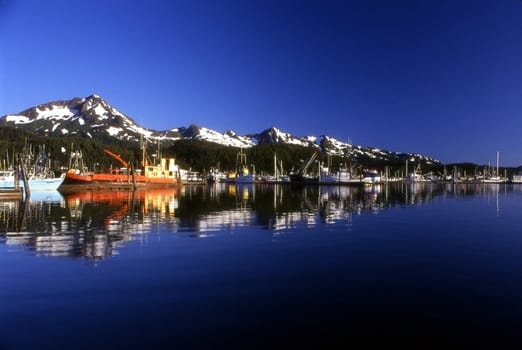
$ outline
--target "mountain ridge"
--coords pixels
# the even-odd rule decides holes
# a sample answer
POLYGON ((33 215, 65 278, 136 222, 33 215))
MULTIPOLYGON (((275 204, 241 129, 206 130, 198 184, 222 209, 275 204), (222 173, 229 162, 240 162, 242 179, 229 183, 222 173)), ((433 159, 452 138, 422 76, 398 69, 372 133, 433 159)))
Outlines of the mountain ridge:
POLYGON ((273 126, 258 133, 240 135, 231 130, 222 133, 193 123, 187 127, 179 127, 166 130, 155 130, 146 128, 140 125, 132 118, 113 107, 100 96, 96 94, 92 94, 84 98, 76 97, 69 100, 58 100, 37 105, 26 109, 18 113, 5 115, 0 118, 0 126, 8 126, 25 130, 43 136, 70 136, 87 137, 93 139, 102 139, 113 138, 121 141, 138 142, 143 138, 150 140, 165 142, 174 142, 180 140, 200 140, 227 146, 248 148, 258 145, 277 143, 283 143, 306 147, 318 147, 330 155, 347 156, 354 158, 364 157, 386 161, 400 161, 404 160, 419 161, 431 164, 441 164, 438 160, 421 154, 389 151, 373 147, 357 146, 350 143, 341 141, 327 135, 298 137, 273 126))

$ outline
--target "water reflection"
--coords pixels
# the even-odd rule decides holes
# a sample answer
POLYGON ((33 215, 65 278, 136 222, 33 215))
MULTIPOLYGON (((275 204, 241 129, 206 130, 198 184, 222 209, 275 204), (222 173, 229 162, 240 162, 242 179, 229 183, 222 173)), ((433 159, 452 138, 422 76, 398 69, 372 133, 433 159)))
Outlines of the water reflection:
POLYGON ((448 196, 462 197, 481 195, 496 201, 497 214, 500 210, 499 195, 502 191, 522 191, 521 187, 497 184, 475 185, 434 184, 430 183, 418 184, 390 183, 385 185, 363 186, 326 186, 294 187, 287 185, 244 185, 222 184, 211 186, 186 186, 181 188, 130 192, 126 191, 100 191, 62 194, 56 191, 36 193, 27 201, 0 201, 0 239, 8 246, 34 250, 38 255, 84 257, 92 259, 101 259, 118 253, 118 248, 125 242, 138 239, 153 232, 166 232, 183 234, 189 237, 208 237, 217 232, 230 232, 244 226, 266 229, 277 235, 289 229, 301 228, 306 229, 321 225, 350 225, 354 215, 378 214, 389 207, 419 205, 448 196))

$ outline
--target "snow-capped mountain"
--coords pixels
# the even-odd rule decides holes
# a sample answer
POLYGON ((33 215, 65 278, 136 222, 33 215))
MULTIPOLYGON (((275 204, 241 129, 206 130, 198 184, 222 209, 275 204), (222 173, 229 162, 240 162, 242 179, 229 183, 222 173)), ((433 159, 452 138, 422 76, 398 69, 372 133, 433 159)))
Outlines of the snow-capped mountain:
POLYGON ((158 131, 145 128, 137 124, 133 119, 114 108, 98 95, 91 95, 85 98, 75 98, 68 100, 50 102, 33 107, 16 114, 9 114, 0 118, 0 126, 8 126, 45 136, 61 136, 65 135, 85 137, 96 139, 106 140, 109 136, 122 141, 139 142, 141 138, 166 142, 184 139, 200 140, 233 147, 252 147, 256 145, 276 143, 291 144, 306 147, 318 147, 333 155, 348 156, 352 158, 362 158, 386 161, 408 159, 430 163, 439 163, 436 159, 417 154, 394 152, 367 147, 353 145, 325 135, 318 137, 313 136, 299 137, 272 127, 257 134, 239 135, 230 130, 223 133, 203 127, 195 125, 168 130, 158 131))

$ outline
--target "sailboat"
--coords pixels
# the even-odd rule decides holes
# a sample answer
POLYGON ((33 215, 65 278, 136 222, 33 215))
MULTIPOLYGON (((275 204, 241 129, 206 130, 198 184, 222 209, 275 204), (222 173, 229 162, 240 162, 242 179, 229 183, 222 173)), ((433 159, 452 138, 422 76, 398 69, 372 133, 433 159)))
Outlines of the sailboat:
POLYGON ((496 161, 496 170, 494 174, 493 175, 485 176, 483 180, 483 183, 503 183, 507 181, 503 178, 499 176, 499 152, 497 152, 496 161))
POLYGON ((268 183, 288 183, 290 182, 290 178, 289 176, 284 174, 282 159, 278 164, 278 161, 276 153, 274 153, 274 160, 273 158, 274 166, 274 170, 273 175, 269 175, 264 177, 264 181, 268 183))

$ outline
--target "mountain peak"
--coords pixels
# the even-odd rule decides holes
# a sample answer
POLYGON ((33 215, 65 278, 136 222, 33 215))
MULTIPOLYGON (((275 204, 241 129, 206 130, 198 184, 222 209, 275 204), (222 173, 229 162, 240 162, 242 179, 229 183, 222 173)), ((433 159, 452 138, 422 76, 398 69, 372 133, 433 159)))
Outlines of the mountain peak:
POLYGON ((100 100, 102 99, 100 95, 94 93, 90 95, 85 99, 96 99, 100 100))

